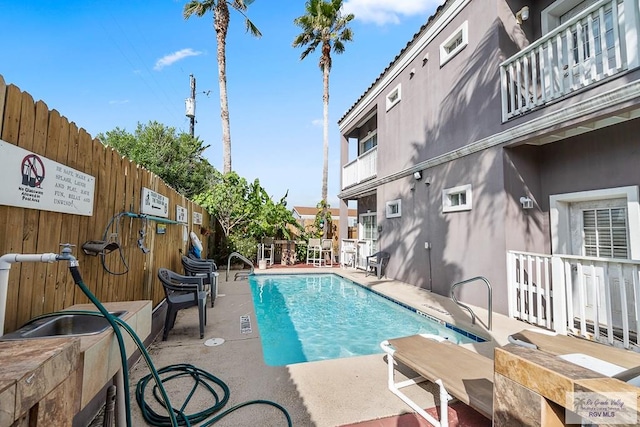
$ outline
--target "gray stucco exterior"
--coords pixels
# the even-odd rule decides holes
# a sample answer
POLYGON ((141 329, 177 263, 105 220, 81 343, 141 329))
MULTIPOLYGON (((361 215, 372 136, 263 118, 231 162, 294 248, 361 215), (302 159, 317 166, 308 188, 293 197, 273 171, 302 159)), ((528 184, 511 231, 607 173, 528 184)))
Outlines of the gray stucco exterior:
MULTIPOLYGON (((626 70, 507 120, 503 119, 504 99, 500 63, 542 37, 540 14, 552 1, 528 3, 531 18, 519 26, 514 15, 525 2, 493 0, 450 0, 445 3, 339 122, 341 133, 341 162, 344 167, 350 162, 348 144, 361 139, 371 130, 377 130, 377 171, 370 179, 350 185, 342 184, 341 211, 346 212, 347 201, 358 201, 358 213, 377 212, 378 248, 391 253, 387 276, 445 295, 455 282, 478 276, 487 276, 494 288, 493 310, 507 314, 506 252, 512 250, 551 254, 552 229, 549 200, 552 195, 627 186, 638 186, 640 182, 640 145, 634 140, 640 132, 638 70, 631 47, 627 45, 628 66, 626 70), (453 212, 443 212, 443 190, 471 185, 472 205, 470 209, 453 212), (467 29, 468 43, 445 64, 441 65, 442 44, 464 25, 467 29), (401 199, 401 216, 388 219, 385 214, 386 203, 401 199), (387 109, 389 94, 400 86, 400 102, 387 109), (534 209, 523 209, 519 200, 526 195, 534 201, 534 209), (416 171, 422 172, 422 179, 416 180, 412 175, 416 171)), ((468 286, 461 291, 460 300, 486 307, 486 290, 480 286, 468 286)), ((638 11, 624 2, 629 17, 638 11)))

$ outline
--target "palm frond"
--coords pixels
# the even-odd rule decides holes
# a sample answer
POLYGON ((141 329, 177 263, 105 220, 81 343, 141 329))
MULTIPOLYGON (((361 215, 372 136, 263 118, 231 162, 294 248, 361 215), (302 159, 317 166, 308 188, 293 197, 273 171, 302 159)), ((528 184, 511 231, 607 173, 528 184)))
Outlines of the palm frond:
POLYGON ((200 1, 196 0, 192 0, 185 4, 183 11, 183 18, 187 19, 194 15, 201 17, 207 13, 208 11, 212 11, 215 6, 215 1, 211 0, 200 1))

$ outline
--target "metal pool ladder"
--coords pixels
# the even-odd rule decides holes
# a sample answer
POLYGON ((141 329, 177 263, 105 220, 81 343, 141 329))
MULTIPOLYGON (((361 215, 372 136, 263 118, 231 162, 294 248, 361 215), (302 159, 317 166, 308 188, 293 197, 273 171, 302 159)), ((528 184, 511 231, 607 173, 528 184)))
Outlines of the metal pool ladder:
POLYGON ((472 319, 472 324, 475 324, 476 316, 470 307, 458 301, 456 297, 454 292, 456 287, 468 283, 476 281, 482 281, 486 284, 488 291, 488 329, 491 330, 492 328, 492 290, 491 285, 485 277, 481 276, 477 276, 460 282, 455 283, 451 288, 450 292, 450 296, 455 303, 467 310, 468 310, 471 315, 472 319))
POLYGON ((234 252, 229 255, 225 281, 228 281, 229 272, 232 258, 237 257, 250 267, 250 273, 243 272, 239 272, 235 274, 234 281, 240 279, 247 279, 250 274, 251 276, 254 272, 254 266, 252 262, 238 252, 234 252))

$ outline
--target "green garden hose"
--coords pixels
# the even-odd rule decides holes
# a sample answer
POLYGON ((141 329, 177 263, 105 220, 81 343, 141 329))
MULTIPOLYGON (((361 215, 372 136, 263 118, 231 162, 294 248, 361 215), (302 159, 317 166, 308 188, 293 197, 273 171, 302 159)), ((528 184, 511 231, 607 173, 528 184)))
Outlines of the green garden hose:
MULTIPOLYGON (((65 311, 60 313, 71 314, 85 314, 105 317, 113 329, 118 341, 120 352, 125 388, 125 405, 127 426, 132 427, 126 350, 120 329, 124 329, 131 337, 140 351, 151 372, 139 381, 136 388, 136 398, 146 421, 151 425, 176 427, 181 426, 189 426, 193 423, 202 422, 222 409, 229 399, 230 389, 221 379, 190 364, 180 364, 172 365, 156 370, 144 345, 140 339, 127 323, 111 314, 92 293, 83 282, 77 266, 72 263, 70 269, 74 281, 94 305, 98 308, 99 312, 85 311, 65 311), (184 377, 189 376, 194 379, 193 388, 179 410, 172 407, 163 383, 170 380, 184 377), (214 397, 215 404, 209 408, 194 414, 188 415, 184 411, 197 388, 201 386, 208 390, 214 397), (169 416, 163 416, 156 413, 151 409, 144 399, 145 388, 152 378, 155 382, 153 393, 154 397, 167 412, 169 416), (222 389, 222 398, 218 397, 214 384, 222 389), (160 379, 161 374, 170 374, 160 379)), ((233 406, 212 418, 202 425, 203 427, 212 425, 228 414, 248 405, 261 404, 272 406, 283 412, 288 426, 292 427, 292 420, 286 409, 277 403, 265 400, 252 400, 233 406)))

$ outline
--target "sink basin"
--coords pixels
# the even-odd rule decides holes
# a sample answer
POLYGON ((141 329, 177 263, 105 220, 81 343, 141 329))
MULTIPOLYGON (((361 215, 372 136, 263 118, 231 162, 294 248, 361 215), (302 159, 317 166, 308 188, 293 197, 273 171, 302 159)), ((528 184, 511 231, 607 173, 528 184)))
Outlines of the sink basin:
MULTIPOLYGON (((32 320, 14 332, 1 336, 0 340, 10 340, 27 339, 62 336, 78 336, 98 334, 111 327, 108 321, 103 317, 94 316, 85 314, 65 314, 62 312, 49 317, 32 320)), ((110 313, 117 317, 121 317, 127 313, 127 311, 115 311, 110 313)))

